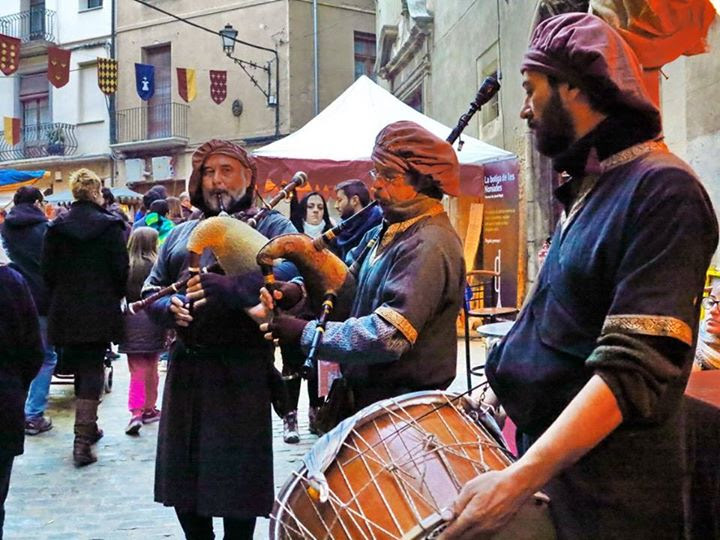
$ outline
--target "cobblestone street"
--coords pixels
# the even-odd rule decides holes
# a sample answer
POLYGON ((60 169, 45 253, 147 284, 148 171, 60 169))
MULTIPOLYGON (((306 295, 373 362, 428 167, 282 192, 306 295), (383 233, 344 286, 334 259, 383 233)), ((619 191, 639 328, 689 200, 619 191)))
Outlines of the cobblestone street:
MULTIPOLYGON (((5 539, 10 540, 76 540, 95 539, 112 540, 129 539, 185 538, 172 510, 153 502, 154 459, 158 424, 144 425, 138 437, 130 437, 123 432, 129 418, 126 407, 129 376, 125 355, 114 362, 113 392, 105 395, 99 410, 99 423, 106 433, 97 445, 98 463, 77 470, 72 462, 72 428, 74 411, 72 385, 52 384, 48 414, 55 425, 51 431, 32 437, 26 437, 25 454, 16 458, 6 505, 5 539)), ((275 474, 276 491, 285 482, 317 438, 307 432, 307 397, 303 386, 299 415, 301 443, 287 446, 282 439, 282 421, 273 414, 275 474)), ((466 387, 463 341, 458 341, 458 375, 451 388, 462 392, 466 387)), ((266 539, 268 534, 268 520, 260 519, 256 527, 255 539, 266 539)), ((479 342, 472 342, 474 362, 481 360, 483 351, 479 342)), ((215 520, 216 538, 222 538, 222 520, 215 520)), ((165 374, 161 373, 161 387, 165 374)))

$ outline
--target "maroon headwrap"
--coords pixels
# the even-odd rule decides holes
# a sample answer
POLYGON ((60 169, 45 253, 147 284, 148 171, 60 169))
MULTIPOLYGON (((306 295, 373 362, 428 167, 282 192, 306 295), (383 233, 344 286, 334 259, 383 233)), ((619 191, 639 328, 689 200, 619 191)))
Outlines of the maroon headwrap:
POLYGON ((409 121, 398 121, 388 125, 377 135, 372 155, 372 160, 385 167, 403 172, 413 169, 421 174, 428 175, 439 182, 443 191, 449 195, 458 196, 460 183, 459 176, 459 163, 453 147, 447 142, 431 133, 416 123, 409 121))
POLYGON ((203 173, 202 169, 207 158, 214 154, 222 154, 236 159, 241 162, 244 166, 251 170, 252 175, 250 184, 246 192, 251 193, 254 189, 257 173, 254 159, 241 147, 229 141, 223 140, 213 139, 200 146, 194 153, 192 157, 192 171, 187 188, 192 203, 196 206, 196 196, 202 200, 202 195, 198 191, 200 187, 203 173))
POLYGON ((535 30, 521 66, 521 71, 531 70, 552 76, 577 86, 603 99, 610 104, 639 113, 660 132, 661 128, 660 112, 653 103, 643 83, 643 73, 637 57, 630 47, 614 29, 598 17, 585 13, 570 13, 552 17, 539 24, 535 30))

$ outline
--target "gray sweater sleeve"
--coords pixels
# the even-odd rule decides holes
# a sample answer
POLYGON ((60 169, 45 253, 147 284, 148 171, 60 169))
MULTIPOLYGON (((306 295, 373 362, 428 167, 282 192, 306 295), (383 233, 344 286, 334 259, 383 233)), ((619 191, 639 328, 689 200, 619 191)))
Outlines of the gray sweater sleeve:
MULTIPOLYGON (((360 318, 351 318, 343 322, 328 322, 319 349, 319 359, 336 362, 342 364, 366 365, 391 362, 395 361, 410 349, 411 345, 405 336, 395 327, 374 313, 360 318)), ((314 321, 305 327, 301 340, 301 347, 306 354, 309 350, 316 325, 314 321)))
POLYGON ((671 411, 666 410, 668 404, 663 399, 667 394, 669 387, 680 380, 689 350, 687 345, 673 338, 662 336, 651 336, 616 333, 609 333, 600 337, 597 346, 586 362, 587 366, 595 371, 611 389, 619 405, 624 421, 650 423, 662 418, 671 411))

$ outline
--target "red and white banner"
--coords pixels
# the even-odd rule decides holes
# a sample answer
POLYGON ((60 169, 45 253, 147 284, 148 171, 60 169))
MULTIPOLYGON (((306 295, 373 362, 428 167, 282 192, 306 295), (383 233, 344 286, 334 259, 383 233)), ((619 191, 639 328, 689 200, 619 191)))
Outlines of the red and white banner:
POLYGON ((227 71, 214 70, 210 70, 210 80, 211 84, 210 89, 211 97, 216 104, 221 104, 226 99, 227 93, 227 71))

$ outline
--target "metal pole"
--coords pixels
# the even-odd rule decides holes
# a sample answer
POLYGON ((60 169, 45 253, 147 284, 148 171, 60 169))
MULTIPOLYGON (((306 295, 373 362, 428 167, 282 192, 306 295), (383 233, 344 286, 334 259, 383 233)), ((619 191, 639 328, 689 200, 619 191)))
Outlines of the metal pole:
MULTIPOLYGON (((115 94, 109 96, 109 132, 110 143, 113 144, 117 142, 117 126, 116 109, 115 94)), ((110 51, 110 58, 115 58, 116 50, 116 35, 115 0, 111 1, 111 28, 110 51)), ((110 180, 110 187, 114 187, 116 178, 116 169, 117 165, 114 153, 110 148, 111 163, 110 180)))
POLYGON ((319 111, 319 85, 318 66, 319 62, 318 35, 318 9, 317 0, 313 0, 313 65, 314 87, 314 116, 318 115, 319 111))
POLYGON ((275 57, 275 80, 276 97, 275 114, 275 135, 278 136, 280 135, 280 96, 279 89, 280 91, 279 67, 280 69, 279 60, 279 55, 277 49, 274 51, 275 57))

